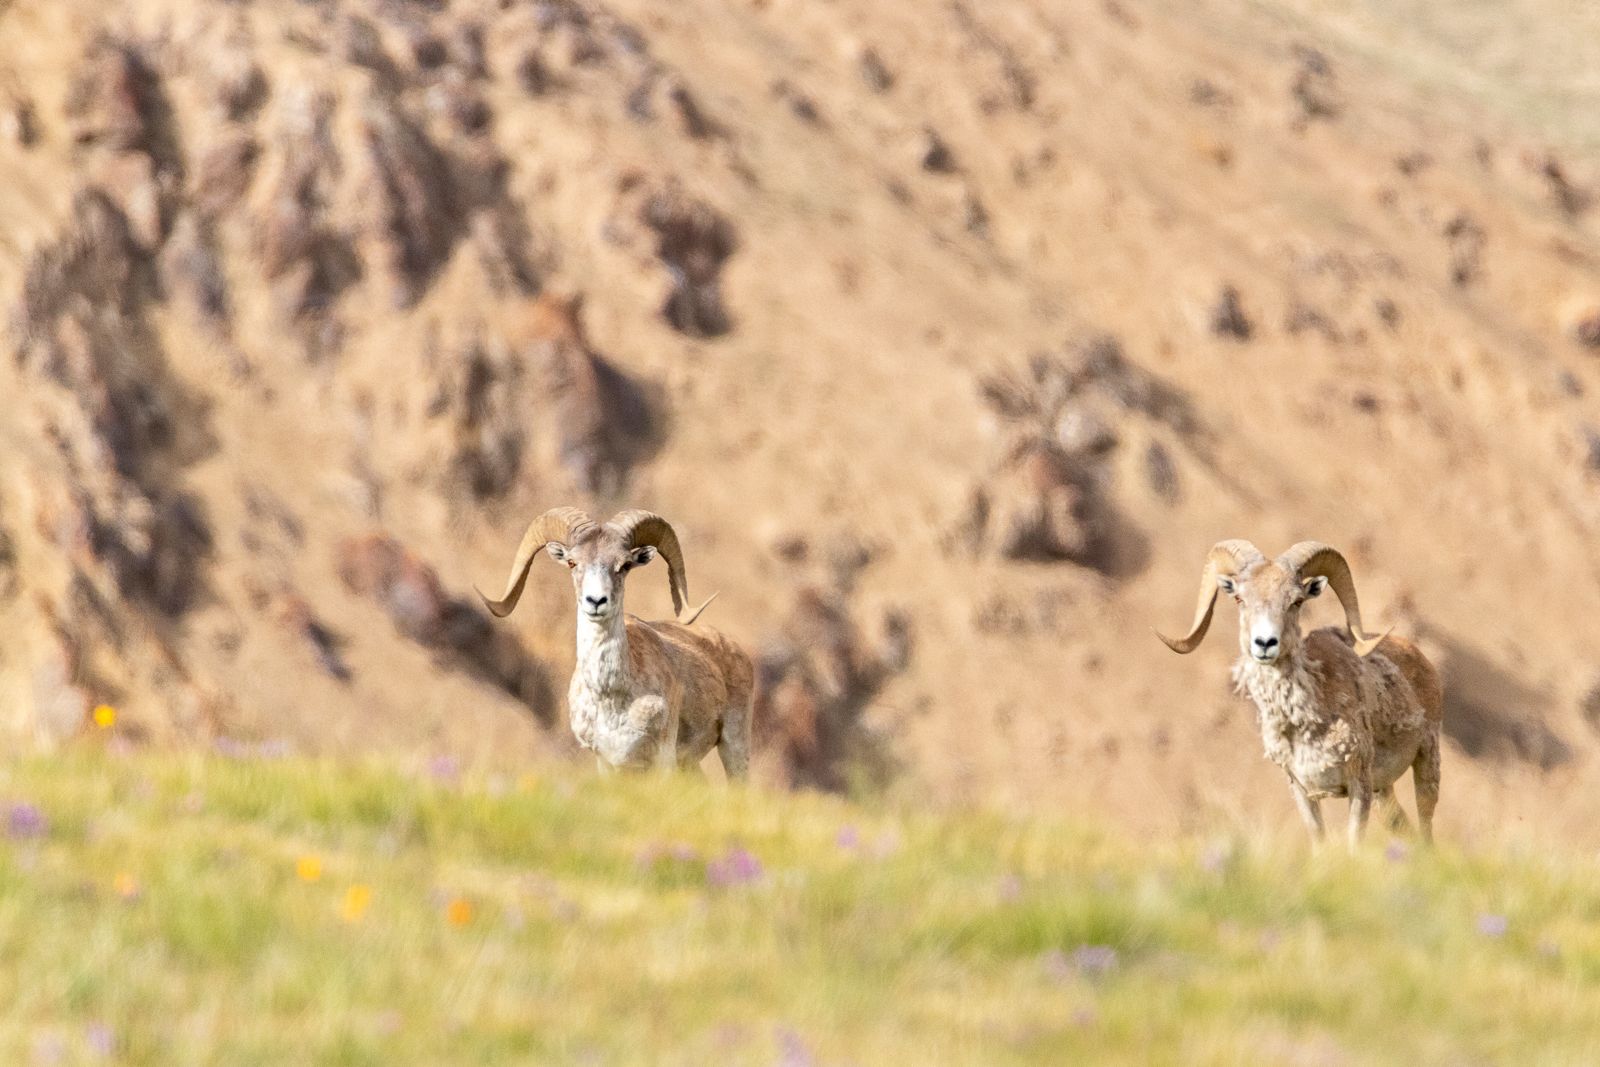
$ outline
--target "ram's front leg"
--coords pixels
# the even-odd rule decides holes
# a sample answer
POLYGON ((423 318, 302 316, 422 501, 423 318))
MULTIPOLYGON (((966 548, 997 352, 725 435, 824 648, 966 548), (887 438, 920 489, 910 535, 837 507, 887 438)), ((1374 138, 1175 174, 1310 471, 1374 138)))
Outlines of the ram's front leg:
POLYGON ((1310 798, 1304 787, 1291 776, 1288 782, 1298 810, 1311 837, 1314 849, 1322 844, 1324 837, 1324 826, 1319 802, 1310 798))

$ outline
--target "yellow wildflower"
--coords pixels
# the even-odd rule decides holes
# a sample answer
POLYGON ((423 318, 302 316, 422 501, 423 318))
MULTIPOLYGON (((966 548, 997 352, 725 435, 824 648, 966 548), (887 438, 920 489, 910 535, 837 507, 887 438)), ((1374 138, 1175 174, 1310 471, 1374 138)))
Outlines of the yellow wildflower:
POLYGON ((320 858, 312 853, 300 857, 297 861, 295 870, 297 876, 301 881, 309 883, 318 881, 322 874, 322 864, 320 858))
POLYGON ((370 887, 364 884, 356 884, 349 887, 340 910, 341 917, 347 922, 354 923, 360 921, 368 909, 372 896, 372 891, 370 887))

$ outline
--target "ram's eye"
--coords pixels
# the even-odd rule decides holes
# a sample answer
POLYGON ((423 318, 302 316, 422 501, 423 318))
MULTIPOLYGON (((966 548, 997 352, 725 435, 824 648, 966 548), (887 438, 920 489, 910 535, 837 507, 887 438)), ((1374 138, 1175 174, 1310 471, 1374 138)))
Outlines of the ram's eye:
POLYGON ((576 560, 569 558, 565 560, 565 562, 569 569, 575 569, 577 565, 576 560))

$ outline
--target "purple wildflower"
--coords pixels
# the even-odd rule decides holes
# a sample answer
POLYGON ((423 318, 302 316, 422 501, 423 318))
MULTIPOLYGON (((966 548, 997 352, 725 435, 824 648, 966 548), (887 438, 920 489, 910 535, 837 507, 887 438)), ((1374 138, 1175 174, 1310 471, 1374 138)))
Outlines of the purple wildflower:
POLYGON ((1491 913, 1486 913, 1479 916, 1476 923, 1477 931, 1484 936, 1497 938, 1505 935, 1509 927, 1507 916, 1491 913))
POLYGON ((858 848, 860 844, 860 837, 856 827, 848 824, 840 828, 836 837, 836 845, 843 850, 852 851, 858 848))
POLYGON ((459 762, 454 756, 447 754, 438 754, 429 760, 427 768, 429 774, 434 780, 448 784, 454 784, 460 777, 460 767, 459 762))
POLYGON ((812 1067, 816 1062, 816 1058, 801 1036, 791 1029, 780 1027, 776 1034, 779 1050, 778 1067, 812 1067))
POLYGON ((7 817, 7 834, 14 839, 30 839, 44 836, 48 830, 48 820, 40 808, 33 804, 25 802, 16 802, 10 806, 7 817))
POLYGON ((1082 945, 1072 953, 1072 963, 1078 973, 1090 978, 1100 977, 1115 969, 1119 962, 1119 955, 1115 948, 1103 945, 1082 945))
POLYGON ((100 1057, 111 1057, 115 1051, 115 1037, 110 1027, 103 1023, 96 1022, 88 1025, 85 1032, 85 1040, 90 1050, 100 1057))
POLYGON ((1112 971, 1119 965, 1120 956, 1114 947, 1102 945, 1082 945, 1072 952, 1070 956, 1057 947, 1042 955, 1041 962, 1047 976, 1056 981, 1065 981, 1075 975, 1091 978, 1101 977, 1112 971))
POLYGON ((1404 862, 1409 858, 1411 850, 1407 845, 1399 841, 1391 841, 1387 846, 1384 854, 1386 859, 1392 863, 1399 863, 1404 862))
POLYGON ((724 888, 756 882, 763 876, 762 864, 752 853, 740 846, 735 846, 719 858, 708 863, 706 870, 707 881, 715 887, 724 888))
POLYGON ((1002 902, 1009 903, 1019 900, 1023 892, 1023 880, 1018 874, 1010 873, 1001 878, 997 890, 997 895, 1002 902))

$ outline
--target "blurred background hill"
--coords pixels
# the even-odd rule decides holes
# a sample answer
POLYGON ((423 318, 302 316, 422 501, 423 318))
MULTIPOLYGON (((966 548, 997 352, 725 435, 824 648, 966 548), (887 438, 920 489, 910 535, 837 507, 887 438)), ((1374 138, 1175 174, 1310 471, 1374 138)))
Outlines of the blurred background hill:
MULTIPOLYGON (((0 1, 0 284, 8 330, 0 390, 0 708, 16 743, 52 745, 88 729, 97 704, 117 708, 116 734, 130 745, 265 746, 513 767, 572 753, 563 713, 572 628, 569 584, 546 566, 511 622, 491 625, 471 590, 498 584, 527 517, 554 504, 658 509, 684 537, 693 594, 722 593, 707 618, 759 656, 767 778, 826 789, 872 780, 938 803, 1063 807, 1136 831, 1294 818, 1245 704, 1227 691, 1232 615, 1195 657, 1172 657, 1149 631, 1185 622, 1206 548, 1245 535, 1270 552, 1315 537, 1349 553, 1369 618, 1419 636, 1444 669, 1450 700, 1441 833, 1461 838, 1507 825, 1600 843, 1600 565, 1600 244, 1595 14, 1558 4, 1046 3, 551 2, 125 3, 0 1)), ((647 571, 630 584, 634 612, 666 615, 665 575, 647 571)))

